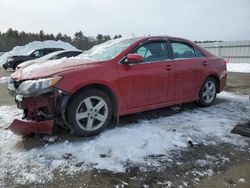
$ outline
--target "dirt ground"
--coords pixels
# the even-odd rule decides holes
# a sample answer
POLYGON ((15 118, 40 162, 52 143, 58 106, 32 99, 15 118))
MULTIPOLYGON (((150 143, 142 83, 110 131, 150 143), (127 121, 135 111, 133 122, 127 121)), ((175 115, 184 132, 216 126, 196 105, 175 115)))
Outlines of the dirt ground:
POLYGON ((228 81, 226 90, 229 91, 238 93, 248 95, 250 95, 250 74, 244 73, 229 73, 228 76, 228 81))
MULTIPOLYGON (((1 83, 0 84, 0 105, 9 105, 14 104, 16 103, 14 101, 12 96, 11 98, 8 92, 7 87, 5 84, 1 83)), ((0 68, 0 78, 5 76, 9 76, 11 73, 12 72, 6 71, 2 68, 0 68)))
MULTIPOLYGON (((148 169, 145 171, 140 171, 140 168, 136 166, 129 167, 125 173, 114 173, 109 171, 99 170, 94 170, 86 172, 79 172, 72 175, 65 174, 64 172, 55 172, 56 176, 51 182, 45 184, 27 185, 15 185, 10 178, 5 180, 7 186, 12 187, 103 187, 163 187, 199 187, 203 188, 208 187, 218 188, 223 187, 233 187, 246 188, 250 187, 250 158, 249 147, 244 150, 240 150, 236 147, 228 144, 223 144, 215 146, 207 146, 198 144, 184 151, 172 152, 172 162, 162 162, 163 169, 159 170, 153 169, 148 169), (207 156, 215 156, 212 162, 219 165, 210 165, 200 166, 196 164, 196 160, 205 158, 207 156), (193 172, 198 171, 207 170, 212 169, 213 173, 200 176, 198 176, 193 172), (228 160, 223 161, 222 155, 228 158, 228 160), (242 177, 247 182, 239 181, 242 177), (177 161, 183 161, 180 166, 177 161)), ((236 92, 240 94, 250 94, 250 74, 242 73, 229 73, 227 91, 236 92)), ((163 109, 126 116, 121 119, 121 124, 125 124, 129 122, 134 122, 140 119, 149 118, 156 118, 160 116, 166 116, 173 115, 172 111, 163 109)), ((14 99, 8 95, 8 92, 4 84, 0 84, 0 105, 10 105, 14 104, 14 99)), ((24 138, 21 147, 29 148, 33 148, 46 144, 38 138, 24 138)), ((59 130, 57 134, 61 137, 61 140, 79 141, 84 139, 73 137, 63 130, 59 130)), ((0 69, 0 77, 9 75, 10 73, 0 69)), ((195 108, 195 105, 186 103, 185 108, 195 108)), ((163 156, 148 156, 154 158, 160 158, 163 156)))

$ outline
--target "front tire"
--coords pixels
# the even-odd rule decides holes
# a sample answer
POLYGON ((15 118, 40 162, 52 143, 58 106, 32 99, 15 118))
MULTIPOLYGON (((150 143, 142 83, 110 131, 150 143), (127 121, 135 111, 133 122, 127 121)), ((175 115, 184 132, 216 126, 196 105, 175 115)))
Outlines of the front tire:
POLYGON ((216 98, 217 92, 217 83, 214 78, 208 77, 210 78, 207 78, 201 88, 199 95, 199 99, 198 104, 204 107, 208 107, 208 106, 212 105, 212 104, 216 98))
POLYGON ((66 110, 67 119, 74 134, 81 136, 91 136, 99 133, 107 127, 111 121, 114 109, 113 108, 112 101, 109 96, 105 93, 99 90, 95 89, 90 89, 88 90, 84 90, 75 95, 70 102, 66 110))

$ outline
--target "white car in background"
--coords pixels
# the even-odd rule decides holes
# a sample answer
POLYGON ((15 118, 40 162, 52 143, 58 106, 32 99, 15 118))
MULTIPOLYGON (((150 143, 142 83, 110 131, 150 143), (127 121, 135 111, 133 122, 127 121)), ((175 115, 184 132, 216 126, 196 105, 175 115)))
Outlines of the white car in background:
POLYGON ((39 63, 50 60, 60 59, 65 57, 67 58, 74 57, 82 53, 82 51, 78 50, 61 50, 59 51, 53 52, 44 56, 34 60, 26 61, 18 65, 17 68, 18 69, 26 67, 32 64, 39 63))

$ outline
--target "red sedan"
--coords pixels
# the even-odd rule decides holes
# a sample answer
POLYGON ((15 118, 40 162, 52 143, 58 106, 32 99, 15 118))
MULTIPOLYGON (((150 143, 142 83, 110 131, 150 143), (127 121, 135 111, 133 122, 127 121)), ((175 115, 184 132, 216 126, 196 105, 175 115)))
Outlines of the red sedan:
POLYGON ((113 117, 118 118, 123 115, 194 101, 196 101, 203 106, 209 106, 214 102, 217 93, 221 92, 226 85, 227 72, 225 60, 210 53, 194 43, 184 39, 164 36, 156 36, 154 37, 146 37, 126 39, 120 39, 112 40, 94 47, 90 50, 85 52, 76 58, 65 60, 58 60, 54 62, 47 62, 37 65, 35 64, 19 70, 11 75, 12 79, 8 86, 9 90, 16 98, 17 106, 23 110, 24 114, 22 120, 17 119, 10 125, 10 129, 15 133, 25 135, 33 133, 40 134, 52 134, 54 125, 58 124, 68 128, 77 135, 86 136, 97 134, 110 124, 113 117))

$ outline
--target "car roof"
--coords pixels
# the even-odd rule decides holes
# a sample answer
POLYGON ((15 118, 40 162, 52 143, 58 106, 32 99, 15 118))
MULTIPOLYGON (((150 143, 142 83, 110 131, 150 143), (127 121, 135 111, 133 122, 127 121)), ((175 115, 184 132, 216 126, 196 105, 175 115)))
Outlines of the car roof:
POLYGON ((56 52, 60 53, 59 52, 61 53, 70 52, 84 52, 80 50, 61 50, 56 52))
POLYGON ((170 36, 168 35, 158 35, 154 36, 148 36, 140 37, 139 41, 140 40, 144 40, 143 41, 145 40, 156 39, 170 39, 179 40, 188 41, 188 40, 183 38, 170 36))
POLYGON ((82 53, 82 51, 78 50, 58 50, 60 51, 56 51, 48 54, 39 58, 41 60, 54 57, 55 56, 65 53, 72 52, 78 52, 82 53))
POLYGON ((64 50, 64 48, 61 48, 57 47, 59 48, 54 47, 56 48, 51 47, 49 48, 40 48, 43 49, 54 49, 52 50, 56 49, 60 49, 64 50))

